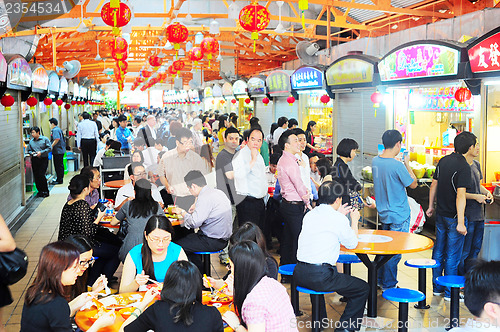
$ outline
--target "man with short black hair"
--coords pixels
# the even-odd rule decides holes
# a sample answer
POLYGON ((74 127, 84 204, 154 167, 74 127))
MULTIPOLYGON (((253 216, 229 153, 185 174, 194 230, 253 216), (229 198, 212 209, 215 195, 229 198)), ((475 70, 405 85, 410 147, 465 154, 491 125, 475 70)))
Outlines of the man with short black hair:
POLYGON ((123 114, 119 116, 117 120, 119 124, 119 126, 116 130, 116 138, 121 144, 121 151, 125 154, 129 154, 130 152, 130 144, 128 143, 132 142, 133 138, 132 131, 128 128, 127 127, 127 117, 123 114))
MULTIPOLYGON (((335 331, 356 331, 360 329, 363 313, 369 292, 369 287, 366 282, 356 277, 337 272, 336 267, 341 245, 349 249, 357 248, 358 242, 358 222, 360 215, 359 210, 348 210, 341 214, 343 185, 335 181, 327 181, 320 186, 318 192, 318 205, 304 217, 298 241, 297 262, 293 275, 298 285, 319 292, 335 292, 347 298, 347 304, 343 313, 336 325, 335 331), (351 225, 345 215, 343 215, 350 211, 351 225)), ((320 313, 320 322, 324 321, 327 317, 324 297, 321 295, 319 309, 320 313)))
POLYGON ((500 331, 500 261, 479 261, 468 273, 466 277, 464 290, 465 300, 465 304, 468 309, 474 316, 474 320, 469 319, 466 324, 461 327, 454 328, 449 332, 473 332, 500 331))
MULTIPOLYGON (((409 160, 407 155, 402 162, 395 159, 400 153, 402 141, 402 136, 400 132, 396 130, 388 130, 382 135, 382 140, 384 147, 383 153, 372 160, 373 178, 377 209, 381 220, 383 230, 387 230, 405 232, 409 232, 411 213, 407 197, 406 186, 413 189, 417 187, 417 180, 409 165, 409 160)), ((380 268, 378 276, 378 285, 384 289, 395 288, 398 282, 397 277, 397 265, 401 258, 400 254, 392 257, 385 265, 380 268)))
POLYGON ((94 111, 92 114, 92 121, 96 123, 98 129, 99 135, 102 132, 103 126, 101 122, 101 121, 98 120, 98 117, 99 115, 97 111, 94 111))
POLYGON ((51 150, 51 144, 48 138, 41 135, 40 128, 35 126, 31 128, 31 133, 32 139, 28 142, 27 152, 32 155, 31 161, 34 179, 38 193, 37 196, 43 198, 48 197, 49 193, 48 186, 46 178, 46 173, 48 166, 48 155, 51 150))
POLYGON ((64 173, 64 166, 63 159, 66 147, 63 131, 58 127, 58 120, 52 117, 49 121, 51 129, 52 154, 53 162, 57 177, 52 183, 54 185, 63 183, 64 173))
MULTIPOLYGON (((467 221, 465 217, 466 197, 466 190, 471 187, 471 168, 466 159, 470 154, 474 154, 477 139, 474 134, 464 131, 455 137, 454 142, 455 152, 440 159, 436 168, 429 194, 429 207, 426 212, 429 217, 434 214, 434 202, 436 202, 436 241, 433 250, 432 258, 441 264, 438 268, 433 268, 433 280, 442 275, 453 275, 457 275, 467 228, 467 221)), ((434 295, 444 295, 446 301, 451 301, 450 289, 434 283, 434 295)))
POLYGON ((288 119, 285 117, 280 117, 277 122, 278 126, 278 128, 274 131, 273 136, 273 145, 279 145, 279 139, 283 132, 288 129, 288 119))
POLYGON ((288 129, 294 129, 298 127, 298 121, 294 118, 292 118, 288 120, 288 129))
POLYGON ((83 158, 83 162, 84 166, 88 166, 92 165, 97 151, 97 143, 99 140, 99 132, 96 123, 90 120, 90 116, 88 112, 83 112, 82 115, 83 120, 77 125, 77 133, 76 137, 77 145, 78 149, 82 151, 83 158))
POLYGON ((195 170, 189 172, 185 175, 184 180, 190 192, 196 199, 194 206, 187 211, 176 207, 175 213, 182 214, 181 225, 189 229, 199 228, 198 233, 192 233, 183 238, 175 242, 182 247, 191 261, 203 272, 203 268, 200 255, 194 254, 194 252, 212 252, 221 250, 225 248, 232 233, 232 224, 231 203, 225 194, 221 190, 209 188, 207 185, 206 179, 200 171, 195 170))

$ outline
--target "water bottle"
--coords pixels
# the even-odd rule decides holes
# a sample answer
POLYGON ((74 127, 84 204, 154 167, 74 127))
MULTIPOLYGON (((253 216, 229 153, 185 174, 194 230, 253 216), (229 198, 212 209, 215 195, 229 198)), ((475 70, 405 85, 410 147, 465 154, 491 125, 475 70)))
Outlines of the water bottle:
POLYGON ((106 209, 105 212, 106 216, 108 216, 112 217, 114 214, 114 208, 111 203, 112 202, 108 202, 106 205, 106 209))

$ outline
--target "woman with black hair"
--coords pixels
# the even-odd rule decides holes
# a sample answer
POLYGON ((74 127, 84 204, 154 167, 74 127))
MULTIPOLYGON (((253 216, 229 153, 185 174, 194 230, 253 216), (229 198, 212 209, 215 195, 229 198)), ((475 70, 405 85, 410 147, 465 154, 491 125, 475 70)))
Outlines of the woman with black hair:
MULTIPOLYGON (((102 237, 97 238, 99 226, 98 225, 105 213, 99 210, 96 218, 93 217, 93 212, 85 198, 91 190, 89 177, 84 175, 75 175, 70 181, 68 188, 72 199, 67 202, 62 209, 60 221, 58 240, 63 241, 71 235, 82 235, 86 237, 92 245, 94 254, 99 258, 89 272, 87 283, 89 285, 93 285, 101 274, 105 274, 108 279, 111 279, 119 264, 118 254, 119 246, 107 241, 102 237)), ((110 237, 114 236, 110 232, 110 237)))
POLYGON ((320 149, 316 147, 315 148, 314 137, 314 133, 316 129, 316 122, 314 121, 309 121, 305 132, 306 134, 306 142, 307 140, 306 147, 304 153, 310 157, 314 155, 322 155, 319 153, 320 149))
POLYGON ((241 313, 239 318, 233 311, 227 311, 223 316, 223 320, 236 332, 240 332, 247 331, 252 332, 256 331, 277 332, 299 331, 290 323, 295 321, 295 317, 286 288, 277 281, 266 276, 266 260, 265 255, 258 245, 252 241, 242 241, 233 246, 229 251, 231 269, 234 274, 234 301, 236 312, 241 313))
POLYGON ((181 246, 171 242, 173 231, 173 227, 165 215, 160 216, 152 216, 147 222, 143 234, 143 243, 135 246, 130 250, 125 259, 120 287, 120 293, 137 291, 139 287, 148 283, 149 279, 155 280, 161 283, 164 281, 166 271, 174 261, 181 260, 188 260, 186 255, 181 246))
POLYGON ((224 141, 225 136, 224 134, 227 129, 230 125, 229 124, 228 117, 226 114, 222 114, 224 115, 219 116, 218 120, 219 122, 219 126, 217 134, 217 136, 219 144, 219 148, 217 152, 219 152, 223 150, 225 146, 225 139, 224 141))
POLYGON ((163 213, 161 206, 152 198, 151 189, 151 183, 145 179, 140 179, 136 181, 134 186, 135 198, 126 202, 117 213, 115 217, 111 220, 111 225, 116 225, 126 219, 128 227, 127 232, 122 245, 119 251, 119 259, 123 262, 129 251, 134 247, 142 242, 144 229, 148 220, 155 215, 159 215, 163 213))
MULTIPOLYGON (((331 172, 332 178, 343 186, 342 204, 347 204, 348 206, 352 206, 350 196, 355 196, 350 193, 359 192, 362 188, 361 184, 354 178, 347 164, 349 162, 353 160, 356 156, 356 151, 359 147, 358 143, 354 139, 344 138, 339 143, 336 150, 337 158, 331 172)), ((355 208, 361 209, 363 205, 363 202, 357 202, 355 208)))
POLYGON ((206 306, 202 304, 202 288, 201 275, 198 269, 193 263, 186 261, 176 261, 171 264, 166 273, 160 300, 147 308, 153 297, 145 296, 142 302, 138 303, 134 312, 124 323, 120 332, 145 332, 151 330, 158 332, 176 331, 177 332, 199 331, 210 332, 221 332, 224 330, 221 316, 218 310, 214 307, 206 306))

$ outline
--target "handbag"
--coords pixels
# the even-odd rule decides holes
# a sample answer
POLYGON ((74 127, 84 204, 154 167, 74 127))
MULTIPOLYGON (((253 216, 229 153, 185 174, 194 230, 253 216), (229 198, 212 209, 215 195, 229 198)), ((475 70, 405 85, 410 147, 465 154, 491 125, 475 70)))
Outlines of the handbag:
POLYGON ((28 257, 24 251, 17 248, 13 251, 9 252, 0 252, 0 282, 6 285, 10 285, 14 284, 24 277, 27 273, 28 261, 28 257))

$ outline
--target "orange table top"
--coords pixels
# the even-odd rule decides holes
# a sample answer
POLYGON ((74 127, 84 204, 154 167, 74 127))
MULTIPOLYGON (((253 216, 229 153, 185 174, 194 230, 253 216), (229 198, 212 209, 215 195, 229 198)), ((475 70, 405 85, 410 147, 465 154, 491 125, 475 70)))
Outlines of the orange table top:
MULTIPOLYGON (((95 315, 97 311, 94 306, 94 308, 76 312, 78 313, 75 316, 75 322, 81 330, 86 331, 92 326, 93 322, 88 318, 95 315)), ((125 320, 118 311, 115 311, 116 315, 115 323, 114 324, 99 330, 101 332, 118 332, 125 320)), ((234 307, 230 304, 226 304, 218 307, 218 309, 222 316, 226 311, 230 310, 234 312, 234 307)), ((127 293, 119 294, 119 296, 127 297, 133 294, 140 294, 144 296, 145 292, 133 292, 131 293, 127 293)), ((230 327, 226 327, 223 332, 229 332, 233 331, 230 327)), ((207 297, 203 296, 203 303, 206 304, 206 298, 207 297)))
POLYGON ((130 180, 113 180, 104 183, 105 186, 111 188, 118 188, 118 189, 122 187, 126 184, 130 182, 130 180))
POLYGON ((409 253, 423 251, 432 248, 434 244, 432 240, 424 236, 416 234, 392 231, 378 230, 359 230, 359 238, 358 246, 353 249, 347 249, 342 246, 342 250, 354 253, 387 255, 409 253))

